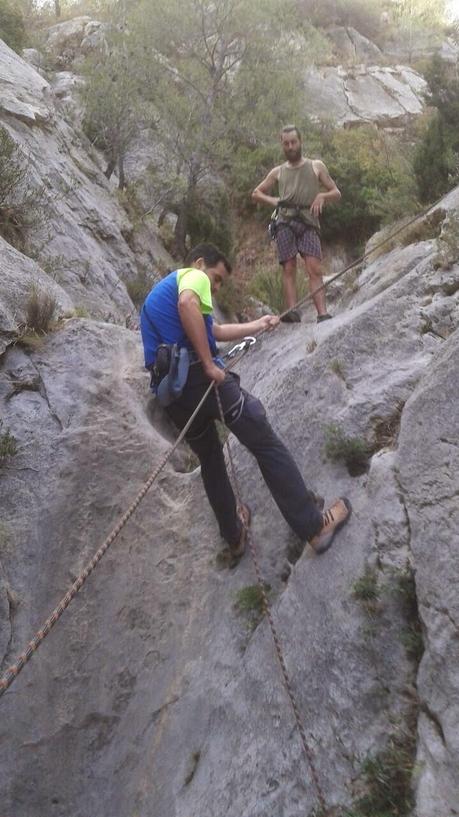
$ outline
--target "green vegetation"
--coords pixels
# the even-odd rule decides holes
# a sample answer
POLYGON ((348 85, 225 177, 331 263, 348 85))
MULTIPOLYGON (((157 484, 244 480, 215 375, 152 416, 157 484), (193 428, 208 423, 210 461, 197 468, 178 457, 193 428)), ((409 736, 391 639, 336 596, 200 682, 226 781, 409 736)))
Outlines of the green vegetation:
POLYGON ((449 189, 458 180, 459 138, 459 80, 447 63, 436 53, 427 68, 425 74, 430 90, 427 96, 427 103, 436 109, 426 127, 416 148, 413 165, 421 201, 426 203, 435 200, 449 189))
POLYGON ((5 128, 0 127, 0 234, 3 238, 21 251, 25 251, 27 234, 32 230, 44 225, 47 221, 50 198, 44 187, 37 187, 31 175, 29 159, 16 144, 5 128))
MULTIPOLYGON (((302 69, 320 53, 328 50, 325 39, 301 14, 295 0, 268 0, 215 3, 211 0, 195 3, 189 0, 144 0, 134 5, 129 21, 130 35, 129 50, 134 73, 144 98, 143 119, 154 130, 158 146, 158 152, 153 164, 159 184, 161 207, 178 215, 174 230, 174 255, 182 258, 186 251, 186 236, 216 238, 216 229, 224 230, 219 240, 225 242, 225 232, 229 226, 224 213, 218 216, 219 205, 215 198, 215 177, 224 178, 233 194, 242 188, 235 182, 242 164, 241 174, 247 179, 246 164, 247 154, 264 142, 272 142, 272 136, 285 121, 300 111, 302 69), (304 38, 305 48, 291 48, 292 34, 304 38)), ((258 175, 260 168, 258 163, 253 172, 258 175)))
POLYGON ((319 142, 313 151, 324 160, 332 177, 344 194, 339 206, 325 208, 323 220, 323 235, 325 239, 348 239, 351 234, 358 249, 370 236, 382 226, 410 213, 415 213, 417 206, 415 181, 410 159, 410 147, 372 127, 368 126, 350 130, 324 129, 319 133, 319 142))
POLYGON ((418 622, 416 622, 402 631, 400 639, 409 657, 417 664, 420 662, 424 651, 424 644, 422 632, 418 622))
POLYGON ((17 452, 17 443, 16 439, 10 432, 8 428, 4 431, 2 430, 3 426, 3 422, 0 418, 0 462, 2 462, 8 458, 14 456, 17 452))
MULTIPOLYGON (((262 619, 265 613, 265 608, 263 594, 261 587, 257 584, 241 588, 235 595, 235 608, 237 612, 245 617, 249 633, 256 628, 262 619)), ((271 589, 270 585, 265 582, 264 587, 265 594, 268 595, 271 589)))
POLYGON ((137 308, 141 307, 145 299, 154 285, 155 281, 146 271, 140 270, 136 277, 126 282, 126 288, 129 295, 134 304, 137 308))
POLYGON ((395 581, 393 587, 394 591, 401 601, 404 615, 407 622, 407 626, 401 633, 400 639, 409 657, 418 664, 424 651, 424 646, 421 622, 420 622, 416 590, 415 577, 413 569, 409 566, 404 570, 395 573, 395 581))
POLYGON ((13 3, 6 0, 0 0, 0 38, 6 42, 12 49, 20 53, 25 44, 26 36, 25 25, 23 16, 20 10, 13 8, 13 3))
POLYGON ((122 191, 126 184, 124 163, 128 148, 138 134, 141 120, 140 114, 142 103, 139 92, 140 84, 137 79, 135 62, 121 35, 113 33, 108 47, 86 61, 86 82, 82 95, 85 111, 83 126, 88 137, 95 145, 105 151, 107 157, 106 176, 109 180, 115 169, 118 168, 118 186, 122 191))
MULTIPOLYGON (((264 614, 264 604, 263 593, 259 585, 254 585, 246 586, 237 591, 235 606, 239 613, 249 613, 254 612, 260 615, 264 614)), ((270 588, 267 584, 264 591, 268 592, 270 588)))
POLYGON ((334 462, 344 462, 351 476, 358 476, 367 471, 368 467, 371 450, 366 440, 360 437, 346 435, 343 429, 336 424, 331 424, 325 427, 325 440, 324 451, 326 458, 334 462))
POLYGON ((338 377, 344 381, 345 379, 343 364, 339 359, 333 359, 329 365, 330 370, 338 377))
POLYGON ((366 566, 365 570, 362 576, 353 583, 352 590, 352 594, 355 599, 362 602, 376 602, 379 598, 380 592, 378 586, 378 581, 377 572, 374 567, 366 566))
POLYGON ((74 308, 73 313, 73 317, 82 318, 89 318, 90 314, 86 307, 82 306, 78 306, 74 308))
POLYGON ((217 303, 227 317, 235 316, 239 316, 242 312, 244 308, 244 295, 242 287, 235 284, 231 278, 224 282, 224 284, 217 293, 216 300, 217 303))
POLYGON ((371 447, 373 453, 387 447, 394 448, 397 442, 404 402, 400 400, 396 402, 391 412, 384 417, 377 416, 372 418, 371 422, 373 428, 372 439, 373 443, 371 447))
POLYGON ((32 286, 26 304, 26 330, 31 331, 39 335, 45 334, 50 330, 54 313, 57 305, 56 299, 49 292, 39 292, 35 286, 32 286))
POLYGON ((416 726, 414 717, 405 725, 401 725, 390 735, 385 749, 373 756, 366 759, 362 766, 362 774, 363 782, 366 792, 355 804, 351 813, 352 817, 408 817, 414 805, 414 800, 411 782, 414 766, 416 742, 416 726))
MULTIPOLYGON (((452 211, 443 222, 441 232, 437 240, 438 252, 434 262, 435 268, 440 268, 446 270, 451 268, 459 259, 459 218, 452 211)), ((452 290, 445 293, 453 295, 456 290, 453 284, 452 290)))
MULTIPOLYGON (((278 264, 268 267, 263 267, 257 266, 248 288, 248 294, 270 307, 274 312, 281 313, 284 309, 284 304, 282 284, 282 274, 278 264)), ((303 270, 300 267, 297 277, 297 299, 299 300, 305 297, 308 292, 308 287, 303 270)))

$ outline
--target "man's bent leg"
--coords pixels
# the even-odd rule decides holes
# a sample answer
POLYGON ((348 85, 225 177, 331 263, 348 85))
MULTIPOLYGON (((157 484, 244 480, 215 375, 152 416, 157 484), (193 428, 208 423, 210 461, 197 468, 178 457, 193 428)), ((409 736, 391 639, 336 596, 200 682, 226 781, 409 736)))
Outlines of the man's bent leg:
POLYGON ((217 519, 221 535, 230 546, 238 544, 241 535, 242 525, 237 513, 235 497, 227 473, 222 446, 214 422, 210 421, 201 435, 195 437, 185 436, 193 451, 199 458, 201 465, 201 474, 205 490, 211 506, 217 519))
POLYGON ((322 527, 322 516, 311 496, 292 456, 270 426, 263 406, 258 399, 244 392, 244 405, 239 418, 227 425, 230 429, 255 457, 262 474, 275 501, 287 522, 302 541, 310 540, 322 527))
MULTIPOLYGON (((217 417, 215 395, 211 394, 186 435, 187 442, 200 461, 202 479, 207 496, 218 522, 221 535, 229 545, 233 546, 239 543, 242 525, 237 513, 235 497, 228 477, 222 447, 212 417, 217 417)), ((203 390, 208 385, 206 380, 203 386, 185 390, 181 398, 167 408, 166 412, 179 429, 184 427, 192 412, 202 396, 203 390)))

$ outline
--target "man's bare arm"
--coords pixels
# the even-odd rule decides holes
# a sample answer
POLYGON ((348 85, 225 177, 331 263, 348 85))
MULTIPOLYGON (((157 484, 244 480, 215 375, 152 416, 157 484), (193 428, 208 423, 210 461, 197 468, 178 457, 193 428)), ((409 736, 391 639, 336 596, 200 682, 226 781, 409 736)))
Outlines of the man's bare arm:
POLYGON ((274 329, 279 323, 279 317, 272 315, 266 315, 254 321, 236 324, 214 324, 213 329, 213 333, 216 340, 221 341, 230 341, 235 340, 267 330, 274 329))
POLYGON ((319 160, 315 160, 314 164, 318 179, 327 192, 320 192, 316 197, 311 205, 310 210, 313 215, 318 216, 322 213, 323 208, 326 203, 330 203, 341 199, 341 193, 336 184, 329 174, 325 164, 319 160))
POLYGON ((212 358, 207 335, 204 319, 201 311, 199 298, 193 290, 185 290, 179 295, 178 308, 181 322, 185 332, 198 356, 202 363, 204 371, 210 380, 215 380, 218 384, 223 382, 225 375, 224 371, 215 364, 212 358))
POLYGON ((266 204, 275 207, 279 204, 279 198, 268 195, 278 181, 280 168, 279 166, 272 169, 261 183, 256 187, 252 193, 252 200, 259 203, 266 204))

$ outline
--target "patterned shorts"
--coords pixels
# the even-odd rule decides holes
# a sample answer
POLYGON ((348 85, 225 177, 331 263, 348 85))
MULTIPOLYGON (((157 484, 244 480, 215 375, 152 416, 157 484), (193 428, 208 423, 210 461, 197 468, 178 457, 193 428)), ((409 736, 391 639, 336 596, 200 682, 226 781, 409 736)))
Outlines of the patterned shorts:
POLYGON ((279 263, 283 264, 290 259, 295 258, 298 252, 302 257, 311 256, 321 259, 322 257, 320 239, 316 230, 312 227, 307 226, 302 222, 291 220, 288 225, 282 223, 277 227, 275 240, 277 245, 279 263))

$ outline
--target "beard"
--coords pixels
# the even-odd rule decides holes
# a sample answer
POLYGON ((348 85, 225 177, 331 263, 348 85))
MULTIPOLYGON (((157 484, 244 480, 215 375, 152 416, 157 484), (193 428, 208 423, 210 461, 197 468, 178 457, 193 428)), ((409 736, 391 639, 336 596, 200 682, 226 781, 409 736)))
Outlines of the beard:
POLYGON ((296 162, 300 160, 302 156, 302 149, 300 146, 298 149, 294 150, 286 150, 285 149, 284 154, 287 160, 291 162, 296 162))

